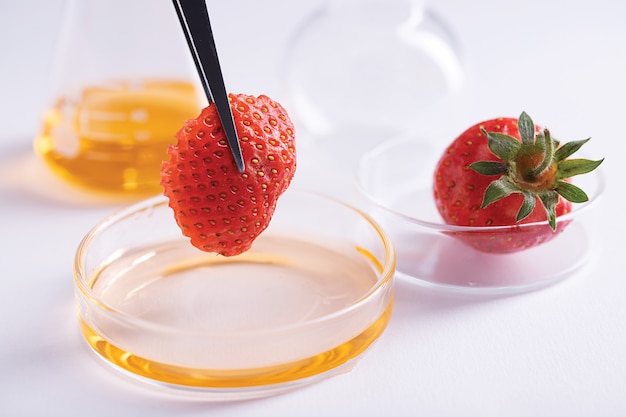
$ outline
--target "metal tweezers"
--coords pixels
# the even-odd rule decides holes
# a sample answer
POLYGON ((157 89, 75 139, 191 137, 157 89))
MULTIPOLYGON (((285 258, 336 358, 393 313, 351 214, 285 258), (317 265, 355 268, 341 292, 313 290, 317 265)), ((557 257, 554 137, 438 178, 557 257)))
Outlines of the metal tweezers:
POLYGON ((245 167, 241 150, 221 70, 205 0, 173 0, 176 11, 203 87, 209 103, 215 103, 222 126, 239 172, 243 172, 245 167))

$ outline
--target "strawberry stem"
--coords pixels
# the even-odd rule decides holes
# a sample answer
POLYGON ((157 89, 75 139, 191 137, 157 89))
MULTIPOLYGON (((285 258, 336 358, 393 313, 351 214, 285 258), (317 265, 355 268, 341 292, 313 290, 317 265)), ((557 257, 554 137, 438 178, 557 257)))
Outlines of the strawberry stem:
POLYGON ((542 162, 534 169, 529 173, 532 178, 536 178, 546 171, 547 169, 551 167, 554 161, 554 144, 549 131, 546 127, 543 131, 543 135, 538 135, 538 139, 543 141, 544 154, 542 162))
POLYGON ((535 134, 535 126, 529 115, 523 112, 518 119, 519 140, 512 136, 499 132, 488 132, 481 126, 481 132, 486 135, 488 149, 501 160, 477 161, 470 164, 470 168, 483 175, 499 176, 486 187, 481 207, 485 208, 492 203, 513 194, 523 194, 524 199, 517 213, 516 221, 521 221, 530 215, 535 208, 537 197, 545 210, 548 222, 554 232, 556 228, 556 208, 559 203, 559 195, 570 202, 577 203, 588 201, 588 197, 584 191, 565 180, 573 176, 588 173, 597 168, 605 160, 566 159, 580 149, 589 139, 569 142, 562 145, 551 137, 550 131, 545 128, 535 134), (535 160, 541 157, 541 163, 535 160))

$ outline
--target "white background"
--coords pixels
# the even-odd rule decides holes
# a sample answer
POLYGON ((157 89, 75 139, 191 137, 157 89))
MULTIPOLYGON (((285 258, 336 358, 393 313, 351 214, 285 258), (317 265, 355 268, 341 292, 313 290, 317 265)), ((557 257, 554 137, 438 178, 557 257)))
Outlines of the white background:
MULTIPOLYGON (((426 290, 406 281, 398 281, 394 315, 386 332, 351 372, 284 395, 248 402, 217 404, 157 394, 118 375, 94 360, 79 335, 73 306, 72 261, 75 248, 88 229, 123 202, 94 201, 50 177, 32 154, 32 140, 48 97, 49 75, 64 2, 60 0, 0 1, 0 283, 0 416, 80 415, 185 416, 323 416, 343 415, 454 416, 626 416, 626 278, 624 274, 624 227, 621 153, 625 152, 623 128, 626 90, 626 2, 617 0, 573 1, 432 0, 430 6, 451 24, 462 43, 467 78, 461 92, 423 127, 423 133, 452 138, 474 122, 497 116, 517 116, 523 109, 562 138, 578 139, 593 136, 585 151, 608 157, 602 167, 609 181, 599 214, 596 260, 581 272, 558 284, 536 292, 506 297, 467 297, 426 290)), ((256 0, 208 1, 225 74, 230 91, 267 94, 285 102, 279 73, 286 41, 319 1, 256 0), (259 47, 259 33, 266 39, 259 47)), ((351 178, 328 148, 328 160, 319 159, 303 145, 297 182, 349 197, 351 178)))

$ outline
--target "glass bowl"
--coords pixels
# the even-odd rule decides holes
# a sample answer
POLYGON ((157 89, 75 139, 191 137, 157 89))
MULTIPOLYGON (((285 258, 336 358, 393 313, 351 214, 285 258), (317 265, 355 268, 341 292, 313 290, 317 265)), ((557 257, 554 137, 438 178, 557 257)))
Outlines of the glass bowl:
POLYGON ((148 199, 112 215, 89 232, 78 247, 74 267, 75 289, 80 327, 89 346, 108 363, 132 375, 160 386, 198 393, 215 400, 246 399, 274 394, 320 380, 339 372, 349 370, 356 360, 381 334, 387 325, 392 309, 395 254, 388 237, 366 214, 345 204, 318 194, 289 189, 281 198, 270 225, 246 253, 229 258, 196 250, 181 233, 164 196, 148 199))
POLYGON ((327 136, 344 140, 350 136, 378 138, 380 134, 404 132, 416 123, 416 117, 422 122, 427 122, 434 108, 441 108, 464 84, 464 67, 461 44, 446 19, 422 1, 406 0, 328 0, 307 17, 290 38, 285 52, 284 81, 294 114, 303 127, 317 137, 327 136), (393 105, 372 105, 372 103, 393 103, 393 105))
POLYGON ((432 192, 433 173, 440 154, 432 144, 409 135, 385 141, 364 154, 357 165, 357 186, 368 201, 367 211, 377 220, 390 236, 397 253, 397 275, 426 286, 453 290, 491 293, 524 291, 544 286, 570 275, 588 262, 593 244, 592 235, 595 206, 604 189, 603 179, 600 171, 573 178, 574 183, 582 187, 589 196, 589 202, 573 205, 572 212, 557 218, 557 233, 552 235, 547 221, 514 226, 480 227, 451 226, 444 223, 437 210, 432 192), (512 253, 491 253, 475 249, 475 245, 512 236, 522 244, 538 234, 548 236, 536 246, 512 253))

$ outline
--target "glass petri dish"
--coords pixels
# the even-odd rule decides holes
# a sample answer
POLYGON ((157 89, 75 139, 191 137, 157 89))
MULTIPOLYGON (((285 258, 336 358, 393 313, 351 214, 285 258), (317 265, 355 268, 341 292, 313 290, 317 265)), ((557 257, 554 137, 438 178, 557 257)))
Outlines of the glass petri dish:
POLYGON ((164 196, 148 199, 112 215, 88 233, 78 248, 74 267, 76 300, 80 327, 89 346, 109 364, 137 378, 174 391, 198 394, 213 400, 247 399, 275 394, 309 384, 350 369, 355 362, 384 331, 392 312, 395 253, 386 234, 365 214, 336 200, 305 191, 289 190, 282 196, 270 226, 255 242, 251 250, 239 256, 228 258, 196 250, 180 232, 164 196))
POLYGON ((437 210, 432 193, 432 176, 440 154, 427 142, 410 135, 386 141, 368 152, 360 159, 356 173, 358 187, 369 203, 366 211, 381 224, 391 238, 397 253, 397 276, 428 287, 477 293, 506 293, 532 290, 548 285, 569 276, 587 264, 593 252, 593 235, 596 207, 604 189, 604 181, 600 171, 574 178, 574 182, 585 190, 589 196, 589 202, 573 205, 573 211, 557 218, 557 232, 552 235, 547 221, 513 226, 479 227, 445 225, 437 210), (542 241, 536 246, 509 253, 489 253, 483 244, 499 239, 508 239, 511 235, 522 246, 534 238, 542 241), (482 251, 474 248, 481 245, 482 251))

